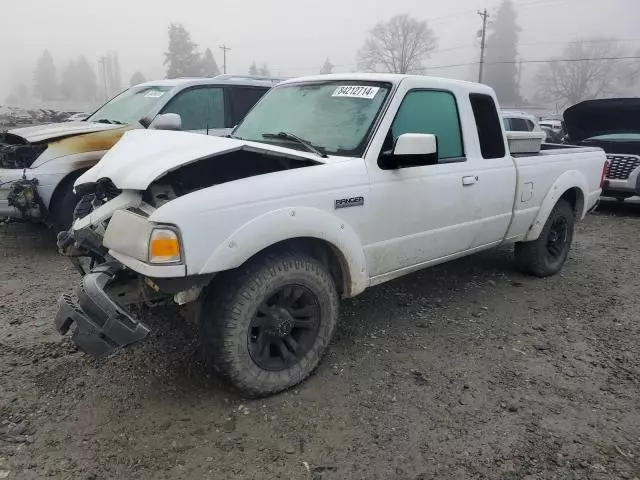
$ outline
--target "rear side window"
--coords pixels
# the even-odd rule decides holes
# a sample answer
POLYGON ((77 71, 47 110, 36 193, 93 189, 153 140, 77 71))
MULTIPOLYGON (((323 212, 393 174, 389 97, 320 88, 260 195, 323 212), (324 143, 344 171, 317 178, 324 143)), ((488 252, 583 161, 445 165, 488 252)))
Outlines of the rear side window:
POLYGON ((491 96, 482 94, 470 94, 470 100, 473 111, 480 143, 481 152, 484 159, 501 158, 505 156, 505 148, 503 134, 500 120, 494 100, 491 96))
POLYGON ((269 89, 254 88, 230 87, 230 94, 232 124, 235 125, 239 124, 246 115, 257 102, 269 89))
POLYGON ((518 118, 512 118, 510 119, 511 125, 511 131, 518 131, 523 132, 530 131, 529 124, 526 119, 518 118))
POLYGON ((224 97, 222 88, 218 87, 207 87, 205 88, 197 88, 183 91, 171 100, 164 109, 162 113, 175 113, 181 115, 182 125, 182 130, 189 131, 204 131, 208 129, 218 129, 225 128, 225 120, 224 97))
POLYGON ((394 143, 400 135, 407 133, 415 133, 432 134, 437 137, 438 147, 438 159, 445 159, 460 158, 464 157, 460 123, 456 101, 452 93, 443 91, 416 90, 408 93, 403 100, 392 126, 392 134, 394 143))

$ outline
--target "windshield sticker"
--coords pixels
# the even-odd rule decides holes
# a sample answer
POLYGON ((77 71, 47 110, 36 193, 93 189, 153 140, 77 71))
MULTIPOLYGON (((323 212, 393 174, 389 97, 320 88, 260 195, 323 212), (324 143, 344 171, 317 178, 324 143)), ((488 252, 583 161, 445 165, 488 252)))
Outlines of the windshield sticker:
POLYGON ((144 96, 144 97, 149 98, 158 98, 163 96, 165 92, 158 90, 149 90, 144 96))
POLYGON ((335 97, 347 97, 352 98, 373 99, 378 92, 380 88, 379 87, 363 86, 340 86, 335 89, 332 96, 335 97))

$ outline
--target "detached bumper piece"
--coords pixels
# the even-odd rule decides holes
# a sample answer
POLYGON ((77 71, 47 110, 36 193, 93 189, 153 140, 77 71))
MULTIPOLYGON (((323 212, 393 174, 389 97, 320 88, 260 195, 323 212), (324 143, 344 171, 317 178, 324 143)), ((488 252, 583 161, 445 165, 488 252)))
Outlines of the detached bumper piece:
POLYGON ((77 327, 73 333, 72 339, 78 348, 84 352, 98 357, 107 355, 117 349, 144 339, 149 334, 149 328, 138 320, 114 300, 105 289, 109 284, 115 280, 120 267, 110 264, 105 264, 95 268, 84 277, 76 299, 73 295, 63 294, 59 301, 59 309, 55 319, 56 329, 62 334, 66 334, 74 322, 77 327))

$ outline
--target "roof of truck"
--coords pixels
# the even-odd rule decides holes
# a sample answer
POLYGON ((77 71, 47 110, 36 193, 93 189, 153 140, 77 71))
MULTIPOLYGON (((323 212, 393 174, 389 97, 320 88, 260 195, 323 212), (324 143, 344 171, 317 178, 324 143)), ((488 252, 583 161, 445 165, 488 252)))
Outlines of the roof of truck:
POLYGON ((439 82, 445 82, 451 85, 467 88, 472 87, 477 87, 479 84, 472 82, 441 77, 421 75, 398 74, 382 73, 343 73, 339 74, 326 74, 294 78, 281 82, 284 84, 302 82, 325 81, 353 81, 386 82, 396 84, 406 79, 415 78, 419 78, 430 79, 439 82))
POLYGON ((174 87, 184 87, 198 85, 236 85, 251 86, 270 87, 280 82, 285 79, 278 77, 259 76, 243 75, 233 75, 228 74, 211 77, 186 77, 171 79, 164 79, 144 82, 136 86, 149 87, 155 86, 174 87))

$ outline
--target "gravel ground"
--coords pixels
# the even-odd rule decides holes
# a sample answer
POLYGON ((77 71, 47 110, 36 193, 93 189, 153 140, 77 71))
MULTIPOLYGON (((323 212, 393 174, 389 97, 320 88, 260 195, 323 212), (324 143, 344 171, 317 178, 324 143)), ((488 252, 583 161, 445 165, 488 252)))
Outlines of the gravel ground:
POLYGON ((53 248, 50 235, 41 228, 20 224, 0 225, 0 478, 124 479, 416 479, 627 479, 640 478, 640 359, 638 313, 640 205, 607 203, 578 228, 572 253, 562 275, 543 280, 526 277, 514 271, 510 249, 497 249, 415 274, 368 291, 360 297, 343 303, 340 327, 326 357, 315 374, 295 390, 263 400, 245 401, 232 393, 205 372, 198 351, 197 329, 172 310, 147 319, 154 329, 151 339, 99 362, 75 351, 68 339, 59 337, 51 325, 58 296, 78 282, 79 276, 53 248))

